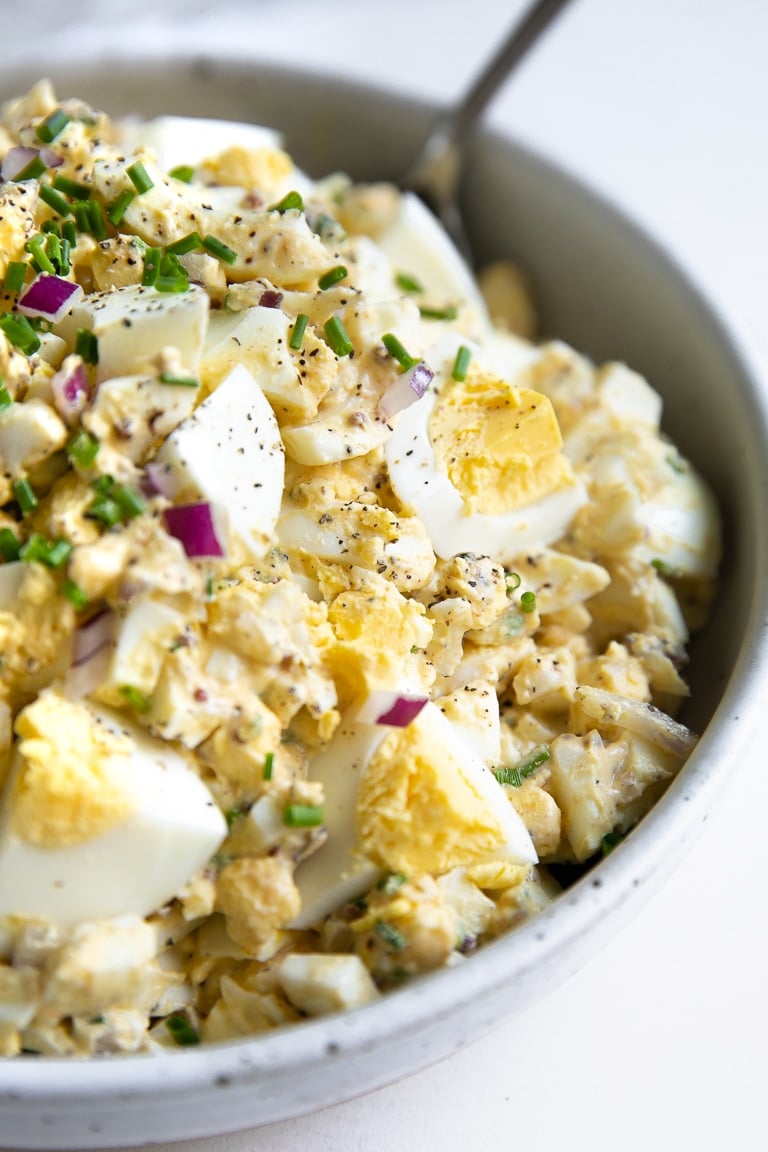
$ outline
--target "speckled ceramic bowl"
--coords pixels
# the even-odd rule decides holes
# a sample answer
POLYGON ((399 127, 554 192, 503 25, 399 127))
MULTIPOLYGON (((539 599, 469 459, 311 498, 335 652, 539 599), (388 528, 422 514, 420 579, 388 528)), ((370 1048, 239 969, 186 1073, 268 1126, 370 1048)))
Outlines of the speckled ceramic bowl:
MULTIPOLYGON (((624 359, 648 376, 665 397, 665 427, 714 485, 724 510, 727 538, 722 604, 707 632, 695 641, 692 658, 693 702, 686 718, 704 737, 667 795, 626 842, 535 921, 493 944, 456 969, 432 975, 352 1014, 302 1024, 261 1038, 156 1057, 129 1057, 77 1062, 21 1060, 0 1063, 0 1142, 19 1148, 91 1148, 202 1136, 294 1116, 390 1082, 450 1053, 525 1006, 571 974, 647 897, 696 834, 718 785, 744 742, 758 711, 760 675, 765 672, 768 593, 766 517, 768 486, 768 420, 755 375, 725 328, 686 277, 650 240, 603 200, 546 162, 504 138, 488 133, 477 137, 463 203, 477 257, 514 256, 532 271, 547 329, 595 357, 624 359)), ((345 169, 358 178, 396 177, 406 169, 431 117, 430 108, 398 96, 310 76, 205 60, 177 62, 125 59, 52 68, 52 76, 61 94, 83 96, 112 113, 165 111, 271 123, 285 132, 288 148, 311 173, 345 169)), ((0 95, 10 97, 38 77, 4 71, 0 95)))

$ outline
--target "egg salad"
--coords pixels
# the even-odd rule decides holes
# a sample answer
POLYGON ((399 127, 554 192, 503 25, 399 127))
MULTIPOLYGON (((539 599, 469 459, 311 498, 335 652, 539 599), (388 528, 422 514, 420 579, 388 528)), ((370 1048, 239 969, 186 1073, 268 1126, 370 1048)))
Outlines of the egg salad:
POLYGON ((563 343, 534 341, 534 309, 521 271, 502 262, 474 278, 421 201, 386 184, 357 186, 341 174, 315 181, 296 167, 274 132, 257 126, 173 117, 115 123, 78 99, 60 99, 47 81, 3 107, 0 122, 0 1053, 74 1056, 166 1050, 239 1037, 367 1003, 422 973, 467 962, 472 951, 546 908, 565 881, 614 848, 662 794, 697 742, 675 717, 688 692, 683 676, 689 632, 703 624, 714 593, 720 548, 718 514, 707 486, 660 430, 661 400, 648 382, 622 363, 596 365, 563 343))

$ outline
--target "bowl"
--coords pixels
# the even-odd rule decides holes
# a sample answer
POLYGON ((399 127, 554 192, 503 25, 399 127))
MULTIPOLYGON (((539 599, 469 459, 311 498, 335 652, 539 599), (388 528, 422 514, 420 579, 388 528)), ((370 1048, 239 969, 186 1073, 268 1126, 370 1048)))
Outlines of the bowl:
MULTIPOLYGON (((597 194, 546 160, 502 135, 480 130, 473 143, 462 197, 468 230, 478 261, 511 256, 531 271, 546 333, 563 338, 595 359, 621 358, 648 377, 665 399, 665 429, 706 476, 720 500, 726 531, 723 582, 711 623, 692 645, 692 700, 683 719, 703 735, 696 750, 667 793, 624 844, 562 895, 548 910, 460 966, 424 977, 365 1008, 246 1040, 169 1054, 72 1061, 20 1059, 0 1063, 0 1131, 4 1144, 20 1148, 94 1148, 206 1136, 292 1117, 384 1085, 438 1060, 483 1034, 567 978, 640 907, 690 845, 758 716, 766 656, 764 621, 768 614, 768 544, 763 510, 768 489, 768 415, 756 372, 728 329, 688 277, 655 243, 597 194)), ((169 112, 267 123, 284 131, 288 150, 314 175, 342 168, 358 179, 397 177, 406 170, 435 111, 425 103, 361 85, 229 59, 179 58, 172 62, 131 57, 52 66, 49 73, 60 93, 82 96, 112 114, 169 112)), ((20 68, 3 72, 0 98, 22 92, 38 76, 20 68)))

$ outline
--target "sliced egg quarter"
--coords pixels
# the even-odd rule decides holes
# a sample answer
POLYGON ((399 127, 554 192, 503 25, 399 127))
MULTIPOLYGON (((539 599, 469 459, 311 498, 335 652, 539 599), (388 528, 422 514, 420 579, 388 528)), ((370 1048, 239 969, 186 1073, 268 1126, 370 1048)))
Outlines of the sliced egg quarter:
POLYGON ((385 451, 391 483, 400 501, 419 516, 426 528, 435 551, 443 560, 463 551, 495 555, 503 564, 533 546, 552 543, 563 535, 578 509, 587 501, 586 489, 560 450, 559 430, 549 398, 529 390, 510 390, 510 394, 521 396, 531 411, 518 420, 502 420, 491 407, 481 419, 475 434, 454 420, 451 443, 441 442, 440 461, 431 437, 431 420, 444 395, 462 386, 450 378, 456 352, 462 342, 456 334, 433 348, 424 358, 436 372, 433 383, 421 399, 397 415, 385 451), (451 461, 457 461, 457 474, 476 486, 468 500, 447 472, 451 461), (504 511, 494 511, 501 490, 508 499, 510 486, 517 494, 517 506, 504 511))
POLYGON ((285 456, 279 428, 270 404, 248 369, 238 364, 212 394, 166 440, 154 459, 167 466, 171 489, 177 502, 202 500, 225 512, 230 531, 244 544, 253 556, 260 557, 267 551, 279 514, 283 490, 285 456))

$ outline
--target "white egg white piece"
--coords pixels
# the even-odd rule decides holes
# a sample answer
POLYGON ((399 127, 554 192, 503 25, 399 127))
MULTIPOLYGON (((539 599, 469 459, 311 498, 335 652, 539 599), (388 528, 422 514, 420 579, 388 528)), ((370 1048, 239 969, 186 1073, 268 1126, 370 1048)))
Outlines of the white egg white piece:
POLYGON ((168 438, 154 458, 166 467, 169 490, 177 502, 201 500, 225 511, 230 530, 256 558, 266 552, 279 515, 284 483, 285 454, 276 419, 267 399, 249 371, 239 364, 188 419, 182 422, 168 438))
POLYGON ((586 487, 576 476, 560 487, 520 509, 497 515, 467 512, 461 494, 438 464, 429 434, 429 423, 441 387, 446 386, 458 345, 465 342, 455 335, 442 341, 425 355, 425 360, 436 373, 432 384, 421 399, 394 417, 394 430, 384 446, 391 483, 399 499, 422 520, 436 554, 444 560, 462 552, 492 555, 503 564, 534 546, 552 543, 564 534, 578 509, 587 502, 586 487))
POLYGON ((23 561, 13 561, 0 564, 0 611, 14 612, 18 607, 18 596, 27 568, 23 561))
POLYGON ((275 150, 282 148, 282 137, 276 130, 257 125, 209 118, 166 115, 147 120, 125 119, 120 126, 120 143, 128 151, 141 146, 152 150, 159 165, 167 171, 180 166, 196 166, 206 159, 232 147, 275 150))
MULTIPOLYGON (((129 736, 132 742, 131 754, 117 762, 135 803, 122 821, 104 833, 83 842, 59 848, 41 848, 20 838, 10 828, 10 804, 0 834, 0 914, 42 918, 65 927, 125 915, 144 917, 168 902, 209 860, 227 834, 226 821, 205 785, 176 752, 106 709, 93 709, 94 715, 114 730, 129 736)), ((12 790, 18 763, 12 770, 8 786, 12 790)))
POLYGON ((323 784, 325 790, 324 823, 328 836, 326 843, 296 869, 295 879, 302 901, 301 913, 288 926, 299 929, 314 926, 345 902, 355 899, 371 888, 380 875, 380 869, 355 853, 357 842, 355 819, 358 785, 365 767, 389 731, 386 727, 358 722, 356 705, 344 715, 332 739, 312 760, 309 771, 310 778, 323 784))

